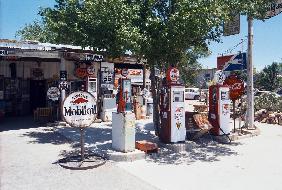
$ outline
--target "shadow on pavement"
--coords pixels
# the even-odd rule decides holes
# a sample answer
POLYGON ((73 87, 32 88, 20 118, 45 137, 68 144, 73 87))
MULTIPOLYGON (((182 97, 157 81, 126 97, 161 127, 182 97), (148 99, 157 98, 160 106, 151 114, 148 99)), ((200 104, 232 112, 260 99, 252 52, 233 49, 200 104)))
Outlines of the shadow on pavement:
POLYGON ((70 139, 69 139, 57 132, 50 128, 45 128, 37 131, 33 131, 25 133, 21 136, 26 136, 31 138, 29 142, 32 143, 47 144, 45 143, 57 145, 62 144, 69 143, 71 142, 70 139))
POLYGON ((213 141, 202 143, 203 142, 194 143, 196 142, 191 142, 191 147, 185 151, 181 152, 176 152, 162 147, 158 154, 153 154, 147 157, 147 161, 153 162, 161 164, 176 164, 174 165, 183 164, 190 164, 197 161, 208 162, 220 161, 220 157, 225 156, 235 156, 239 154, 231 148, 234 146, 240 145, 240 143, 225 144, 221 144, 213 141))
POLYGON ((18 117, 7 117, 3 119, 0 123, 0 132, 12 130, 18 130, 23 129, 36 128, 40 126, 41 125, 35 122, 34 121, 32 116, 20 116, 18 117))

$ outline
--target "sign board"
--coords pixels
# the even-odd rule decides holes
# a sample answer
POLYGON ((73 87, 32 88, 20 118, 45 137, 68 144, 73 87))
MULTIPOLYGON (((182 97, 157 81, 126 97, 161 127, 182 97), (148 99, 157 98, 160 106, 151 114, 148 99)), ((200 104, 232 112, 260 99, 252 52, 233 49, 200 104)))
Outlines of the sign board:
POLYGON ((67 79, 67 71, 60 71, 60 80, 62 81, 66 81, 67 79))
POLYGON ((105 62, 101 62, 101 69, 100 67, 101 73, 101 79, 100 81, 101 87, 109 90, 113 90, 114 86, 114 78, 115 80, 114 76, 115 72, 114 74, 114 64, 112 63, 105 62))
POLYGON ((72 126, 73 127, 79 127, 81 128, 90 126, 94 121, 96 117, 97 113, 96 112, 96 100, 90 93, 81 91, 76 92, 72 93, 64 100, 62 110, 62 116, 66 122, 72 126))
POLYGON ((59 100, 60 95, 60 91, 59 88, 55 87, 50 87, 47 92, 47 95, 48 99, 52 100, 53 101, 59 100))
POLYGON ((68 88, 68 82, 66 81, 61 81, 59 84, 59 89, 62 90, 67 90, 68 88))
POLYGON ((172 83, 177 83, 179 79, 179 76, 180 74, 178 69, 171 67, 173 68, 171 68, 167 71, 167 75, 166 78, 167 76, 167 81, 171 82, 172 83))
POLYGON ((218 70, 229 71, 243 70, 247 69, 247 54, 245 53, 240 53, 233 55, 229 55, 225 56, 217 57, 217 68, 218 70))
POLYGON ((282 11, 282 0, 277 0, 276 3, 271 3, 268 8, 267 10, 266 17, 266 18, 270 18, 275 16, 281 13, 282 11))
POLYGON ((128 69, 124 69, 126 68, 122 69, 121 75, 125 77, 127 77, 129 73, 128 69))
POLYGON ((238 34, 240 33, 240 14, 238 14, 234 16, 232 20, 231 18, 231 20, 224 23, 224 28, 223 35, 226 36, 238 34))
POLYGON ((230 99, 234 101, 235 100, 236 100, 243 94, 244 90, 244 82, 236 76, 234 75, 230 75, 224 82, 224 84, 229 86, 230 90, 229 93, 230 99))

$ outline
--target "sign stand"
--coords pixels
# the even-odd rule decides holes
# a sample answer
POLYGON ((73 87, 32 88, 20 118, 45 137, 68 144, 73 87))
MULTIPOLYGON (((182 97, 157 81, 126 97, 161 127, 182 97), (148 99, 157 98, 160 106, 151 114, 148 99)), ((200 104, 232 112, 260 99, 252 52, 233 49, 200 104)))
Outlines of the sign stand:
POLYGON ((85 141, 84 132, 85 132, 83 127, 81 127, 79 128, 80 132, 80 138, 81 152, 81 162, 85 161, 84 160, 85 149, 84 145, 85 141))
POLYGON ((62 116, 64 119, 71 127, 78 128, 80 133, 80 155, 71 156, 66 158, 61 159, 58 161, 59 165, 67 169, 79 170, 83 170, 95 168, 102 165, 106 162, 104 157, 93 153, 85 155, 85 128, 90 126, 96 118, 97 113, 96 108, 96 98, 91 94, 87 92, 83 91, 79 91, 71 94, 64 100, 62 108, 62 116))

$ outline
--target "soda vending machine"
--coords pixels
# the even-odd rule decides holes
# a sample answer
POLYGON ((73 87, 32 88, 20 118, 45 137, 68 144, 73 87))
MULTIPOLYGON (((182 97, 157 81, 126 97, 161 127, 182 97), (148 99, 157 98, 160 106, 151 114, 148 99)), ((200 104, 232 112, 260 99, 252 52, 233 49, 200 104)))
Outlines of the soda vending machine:
POLYGON ((166 81, 164 81, 163 88, 161 93, 160 102, 160 113, 161 121, 160 134, 159 136, 161 141, 165 143, 173 143, 185 141, 186 137, 185 118, 185 97, 184 93, 186 88, 179 82, 179 73, 178 69, 174 68, 170 68, 167 73, 166 81))
POLYGON ((215 135, 225 135, 230 134, 230 133, 232 129, 230 122, 230 104, 229 91, 229 87, 226 85, 216 84, 218 85, 213 85, 209 87, 209 120, 213 127, 210 132, 215 135))

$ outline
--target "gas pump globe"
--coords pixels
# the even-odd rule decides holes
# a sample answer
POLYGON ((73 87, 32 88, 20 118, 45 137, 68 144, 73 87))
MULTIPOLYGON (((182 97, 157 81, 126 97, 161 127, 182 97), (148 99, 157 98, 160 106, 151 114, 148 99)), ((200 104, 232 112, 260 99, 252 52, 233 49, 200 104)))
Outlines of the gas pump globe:
POLYGON ((179 81, 179 70, 173 67, 167 71, 166 78, 164 82, 163 87, 161 94, 160 101, 160 113, 161 121, 160 136, 160 140, 165 143, 173 143, 185 141, 186 137, 185 118, 185 98, 184 94, 185 88, 179 81))

